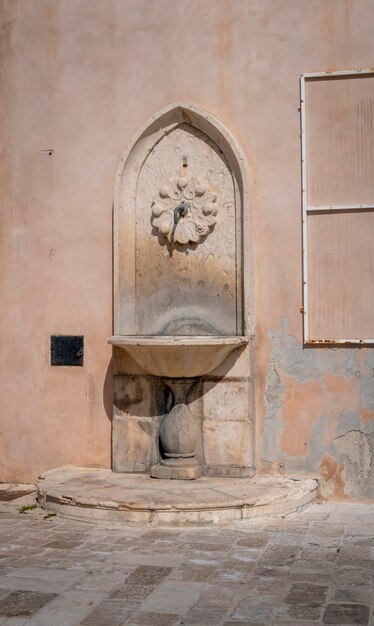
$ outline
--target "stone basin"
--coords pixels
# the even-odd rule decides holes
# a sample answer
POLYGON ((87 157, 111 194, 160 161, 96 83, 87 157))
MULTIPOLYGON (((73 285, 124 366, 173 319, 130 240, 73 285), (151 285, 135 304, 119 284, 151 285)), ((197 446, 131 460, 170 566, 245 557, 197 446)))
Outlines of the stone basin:
POLYGON ((231 352, 247 344, 249 337, 241 336, 128 336, 117 335, 109 338, 108 343, 126 350, 135 361, 139 365, 150 374, 167 378, 191 378, 206 375, 222 364, 231 352))

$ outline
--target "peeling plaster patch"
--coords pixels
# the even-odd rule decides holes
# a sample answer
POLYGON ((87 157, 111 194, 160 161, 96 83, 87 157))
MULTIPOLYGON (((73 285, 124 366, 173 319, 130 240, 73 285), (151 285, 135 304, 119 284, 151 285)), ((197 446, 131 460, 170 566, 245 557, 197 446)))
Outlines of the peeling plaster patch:
POLYGON ((267 412, 267 417, 269 417, 269 413, 274 415, 282 408, 281 396, 284 390, 280 377, 274 365, 273 360, 269 365, 266 377, 265 397, 265 401, 267 412))
MULTIPOLYGON (((338 451, 339 440, 349 431, 362 431, 369 447, 374 444, 367 435, 374 429, 374 351, 369 349, 345 348, 305 348, 295 336, 288 334, 288 318, 282 318, 279 330, 269 332, 272 350, 266 373, 265 390, 265 411, 264 430, 262 434, 260 456, 270 463, 273 472, 282 464, 286 471, 297 471, 318 472, 330 465, 327 480, 335 483, 334 493, 344 495, 344 483, 342 476, 344 465, 351 494, 360 497, 368 497, 368 488, 356 481, 355 488, 350 476, 352 461, 348 459, 348 452, 344 455, 338 451), (327 457, 331 460, 330 464, 325 461, 327 457)), ((369 471, 367 484, 374 481, 369 471)), ((332 490, 332 483, 328 483, 327 491, 332 490)))
POLYGON ((261 442, 261 460, 266 463, 271 463, 275 462, 284 456, 279 450, 278 440, 282 429, 282 424, 276 417, 272 420, 269 419, 265 421, 261 442))
POLYGON ((334 442, 344 465, 343 477, 345 484, 345 495, 358 496, 369 498, 374 498, 374 434, 365 434, 360 431, 352 430, 341 436, 334 439, 334 442))
MULTIPOLYGON (((374 421, 374 411, 372 410, 365 409, 364 407, 360 407, 360 414, 362 419, 365 424, 371 421, 374 421)), ((374 423, 370 426, 367 427, 374 430, 374 423)))
POLYGON ((279 435, 282 429, 282 423, 276 418, 281 409, 284 390, 281 379, 273 361, 270 361, 267 370, 265 388, 265 406, 266 410, 262 440, 263 444, 262 451, 262 458, 268 462, 275 461, 278 457, 277 451, 279 435), (275 457, 273 458, 275 452, 275 457))
POLYGON ((321 495, 324 497, 328 497, 333 495, 342 496, 344 495, 344 482, 342 478, 343 465, 338 463, 336 459, 328 454, 324 454, 320 463, 320 477, 319 484, 321 495))
MULTIPOLYGON (((368 422, 374 419, 374 369, 370 368, 369 375, 367 377, 360 379, 361 409, 360 411, 364 422, 368 422)), ((374 431, 374 424, 371 424, 372 427, 374 431)))
POLYGON ((339 415, 339 421, 337 427, 337 436, 343 435, 350 430, 360 430, 360 413, 356 410, 351 410, 347 408, 341 411, 339 415))
POLYGON ((327 373, 338 375, 343 375, 348 378, 352 377, 360 369, 357 364, 355 350, 339 348, 318 348, 312 347, 304 348, 300 341, 293 335, 288 335, 288 318, 282 318, 280 322, 280 331, 269 331, 269 338, 273 344, 273 348, 271 360, 277 368, 283 370, 288 374, 295 377, 301 384, 311 380, 321 381, 327 373))
POLYGON ((308 444, 310 436, 312 432, 314 421, 318 418, 320 410, 320 387, 319 383, 315 381, 311 381, 307 383, 301 384, 294 378, 290 376, 282 376, 285 385, 284 404, 280 416, 284 424, 284 427, 280 439, 280 447, 288 454, 294 456, 306 456, 308 452, 308 444))
POLYGON ((327 450, 337 434, 344 433, 349 429, 360 426, 360 416, 357 410, 358 396, 357 379, 347 380, 327 373, 321 382, 312 380, 307 383, 300 384, 295 378, 282 374, 281 379, 285 390, 282 409, 278 414, 284 425, 280 438, 280 448, 290 456, 309 456, 309 466, 313 467, 313 460, 318 462, 323 451, 327 450), (316 447, 310 444, 319 442, 316 447), (318 437, 312 440, 312 434, 318 437))

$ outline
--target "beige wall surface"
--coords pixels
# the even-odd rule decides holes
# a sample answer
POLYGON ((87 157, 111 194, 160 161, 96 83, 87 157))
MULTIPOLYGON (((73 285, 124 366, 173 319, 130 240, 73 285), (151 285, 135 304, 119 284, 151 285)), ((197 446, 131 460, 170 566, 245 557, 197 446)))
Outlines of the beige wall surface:
POLYGON ((195 104, 218 118, 238 140, 247 158, 253 183, 253 215, 255 272, 256 342, 255 382, 256 396, 257 464, 258 471, 322 475, 325 493, 369 498, 373 475, 374 361, 371 349, 303 349, 301 253, 299 77, 302 73, 374 66, 374 2, 368 0, 76 0, 1 0, 1 196, 1 344, 0 479, 32 480, 43 470, 69 463, 110 467, 111 399, 111 350, 105 341, 112 333, 112 208, 115 173, 124 148, 150 116, 176 100, 195 104), (85 338, 85 367, 53 368, 49 363, 49 337, 53 334, 83 334, 85 338))

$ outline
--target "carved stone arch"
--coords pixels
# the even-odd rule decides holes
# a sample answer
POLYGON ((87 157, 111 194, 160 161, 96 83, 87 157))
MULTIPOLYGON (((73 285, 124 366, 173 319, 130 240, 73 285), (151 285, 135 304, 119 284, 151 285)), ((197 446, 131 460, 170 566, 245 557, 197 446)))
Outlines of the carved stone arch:
MULTIPOLYGON (((114 333, 120 335, 163 334, 163 324, 170 334, 186 334, 183 328, 176 329, 166 313, 160 316, 159 328, 143 329, 142 323, 137 320, 140 299, 145 307, 153 305, 144 283, 144 272, 138 272, 142 278, 137 277, 137 256, 144 243, 146 259, 151 269, 154 258, 148 244, 148 237, 155 243, 160 233, 151 225, 152 203, 147 199, 139 212, 143 198, 139 198, 139 186, 147 187, 147 171, 152 169, 150 163, 165 139, 169 139, 175 132, 190 132, 192 138, 200 139, 210 146, 215 155, 216 161, 220 157, 230 172, 234 191, 235 217, 235 253, 236 280, 235 295, 236 318, 236 331, 225 327, 225 323, 218 323, 218 330, 210 332, 208 323, 201 331, 198 327, 194 334, 252 335, 254 326, 252 251, 251 231, 252 187, 245 157, 238 143, 224 125, 208 113, 193 105, 182 103, 175 103, 159 111, 138 131, 123 155, 117 171, 114 200, 114 333), (142 233, 139 224, 146 212, 150 235, 142 233), (142 291, 137 294, 137 285, 143 279, 142 291)), ((189 258, 200 255, 203 248, 196 239, 182 247, 176 242, 171 246, 161 238, 158 248, 165 243, 164 256, 167 248, 171 257, 174 252, 173 245, 176 249, 174 258, 183 254, 190 254, 189 258)), ((209 318, 209 306, 205 311, 194 304, 190 309, 185 303, 184 310, 187 318, 209 318)), ((209 245, 218 237, 221 226, 214 228, 214 236, 209 233, 206 239, 209 245)), ((219 225, 225 214, 225 207, 220 207, 216 218, 219 225)), ((212 260, 209 280, 214 281, 214 260, 212 260)), ((157 290, 157 285, 150 275, 149 288, 157 290)), ((216 302, 224 309, 223 299, 227 294, 222 293, 222 300, 216 302)), ((196 279, 199 284, 205 282, 200 279, 196 271, 196 279)), ((184 278, 193 282, 194 276, 189 275, 184 278)), ((217 254, 217 272, 219 272, 219 254, 217 254)), ((214 310, 213 299, 210 303, 210 310, 214 310)), ((230 290, 225 282, 224 289, 230 290)), ((171 182, 177 183, 177 178, 171 182)))

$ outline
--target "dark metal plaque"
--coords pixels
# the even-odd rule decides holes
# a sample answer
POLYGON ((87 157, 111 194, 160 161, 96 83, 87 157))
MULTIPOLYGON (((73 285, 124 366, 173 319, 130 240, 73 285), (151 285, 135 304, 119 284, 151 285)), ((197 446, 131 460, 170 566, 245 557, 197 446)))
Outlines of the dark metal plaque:
POLYGON ((84 344, 84 336, 74 336, 56 335, 51 337, 51 365, 58 366, 83 366, 84 344))

